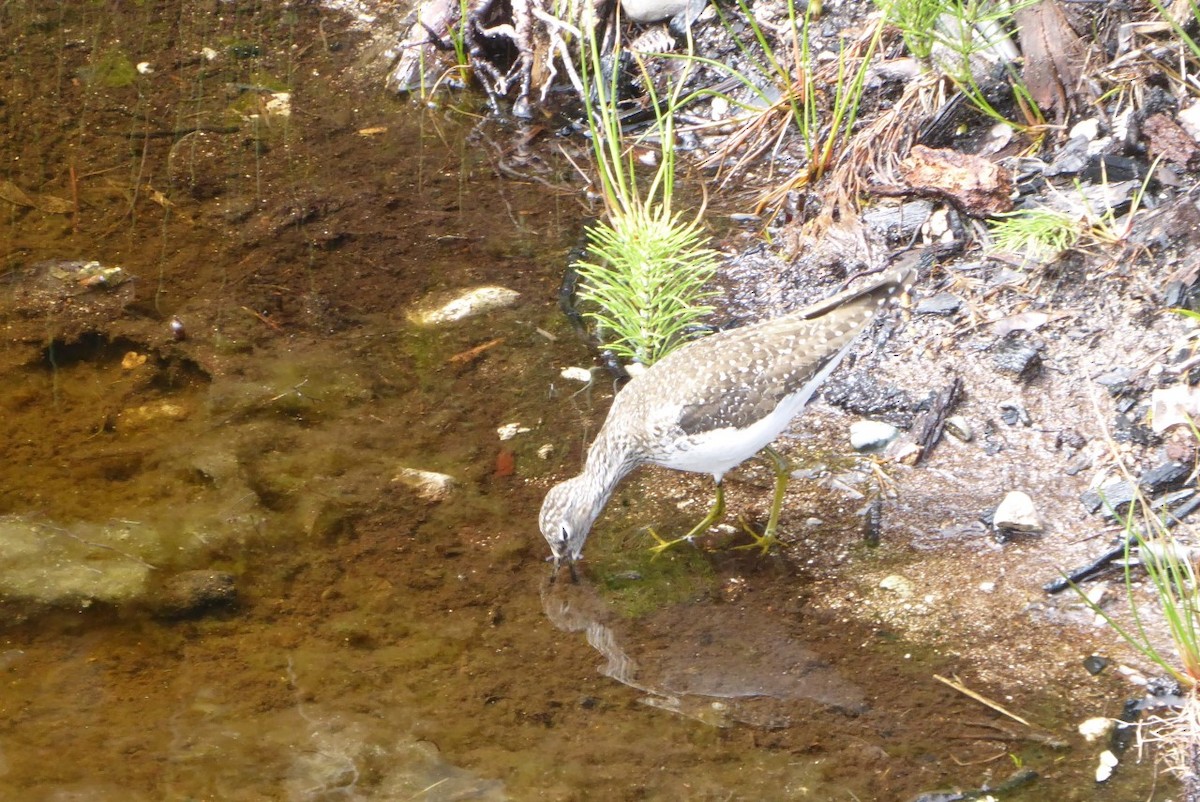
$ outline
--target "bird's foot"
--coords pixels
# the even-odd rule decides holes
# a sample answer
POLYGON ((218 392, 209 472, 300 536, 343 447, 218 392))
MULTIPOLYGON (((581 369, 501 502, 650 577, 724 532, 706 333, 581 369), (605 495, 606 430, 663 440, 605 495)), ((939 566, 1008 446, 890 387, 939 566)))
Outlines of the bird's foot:
POLYGON ((735 547, 735 550, 744 550, 759 549, 761 554, 765 556, 778 542, 774 527, 768 527, 766 531, 760 535, 743 519, 739 519, 739 523, 743 531, 751 537, 753 542, 735 547))
POLYGON ((675 539, 667 540, 658 535, 654 529, 648 529, 649 533, 658 543, 649 549, 655 559, 656 558, 678 544, 684 542, 692 543, 695 534, 691 533, 675 539))

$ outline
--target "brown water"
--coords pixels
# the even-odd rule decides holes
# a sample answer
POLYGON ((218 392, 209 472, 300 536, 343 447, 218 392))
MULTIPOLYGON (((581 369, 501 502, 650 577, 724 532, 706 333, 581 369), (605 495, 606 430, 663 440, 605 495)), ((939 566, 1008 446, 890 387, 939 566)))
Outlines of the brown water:
MULTIPOLYGON (((925 654, 888 631, 814 613, 802 563, 689 550, 651 563, 644 514, 666 527, 690 519, 651 492, 663 474, 639 473, 621 493, 592 539, 584 583, 549 586, 535 511, 549 482, 573 471, 612 394, 604 381, 584 394, 557 374, 589 359, 553 305, 559 276, 583 209, 563 184, 570 168, 528 158, 506 129, 459 110, 433 110, 370 92, 356 69, 359 39, 337 15, 307 4, 87 3, 1 5, 4 140, 0 384, 4 471, 0 489, 0 565, 6 622, 0 630, 0 798, 17 800, 630 799, 906 799, 921 791, 1003 782, 1020 762, 1044 778, 1006 799, 1122 799, 1127 790, 1093 785, 1094 748, 1051 749, 928 677, 953 671, 955 654, 925 654), (235 575, 239 603, 196 618, 163 614, 173 575, 201 567, 235 575), (419 303, 485 284, 521 292, 516 306, 432 329, 409 321, 419 303), (444 472, 457 480, 447 501, 428 501, 395 478, 402 467, 444 472), (123 269, 98 285, 90 260, 123 269), (530 430, 502 442, 496 428, 515 422, 530 430), (290 117, 268 109, 288 89, 290 117)), ((1036 718, 1066 737, 1077 714, 1050 689, 1036 718)), ((1145 799, 1149 772, 1126 769, 1123 779, 1145 799)), ((856 547, 850 559, 880 559, 856 547)))

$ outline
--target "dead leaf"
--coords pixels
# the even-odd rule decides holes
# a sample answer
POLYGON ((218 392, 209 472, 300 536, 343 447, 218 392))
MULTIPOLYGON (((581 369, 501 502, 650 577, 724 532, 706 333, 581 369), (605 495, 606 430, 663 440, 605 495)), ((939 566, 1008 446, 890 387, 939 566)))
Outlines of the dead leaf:
POLYGON ((149 195, 150 200, 164 208, 173 208, 175 204, 167 198, 165 194, 155 189, 150 184, 145 184, 140 188, 149 195))
POLYGON ((35 201, 22 190, 10 181, 2 181, 0 184, 0 199, 18 206, 36 208, 35 201))
POLYGON ((387 132, 389 127, 385 126, 377 126, 375 127, 369 127, 357 130, 357 134, 364 137, 375 136, 387 132))
POLYGON ((75 206, 73 202, 68 200, 48 195, 39 195, 34 202, 36 208, 43 212, 50 214, 68 214, 75 212, 75 206))
POLYGON ((1155 157, 1160 156, 1167 161, 1185 169, 1190 169, 1195 165, 1200 154, 1195 141, 1176 121, 1166 114, 1160 113, 1149 116, 1141 125, 1147 141, 1147 150, 1150 156, 1155 157))
POLYGON ((64 214, 74 212, 75 206, 71 201, 48 195, 31 196, 10 181, 2 181, 0 185, 0 200, 6 201, 14 205, 37 209, 49 214, 64 214))

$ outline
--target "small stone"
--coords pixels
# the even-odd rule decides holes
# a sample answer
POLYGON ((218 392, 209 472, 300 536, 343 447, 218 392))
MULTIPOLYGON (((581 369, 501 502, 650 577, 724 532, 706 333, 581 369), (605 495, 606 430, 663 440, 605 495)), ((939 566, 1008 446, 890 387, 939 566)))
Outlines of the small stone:
POLYGON ((1061 431, 1056 435, 1055 444, 1055 448, 1067 448, 1075 450, 1083 448, 1087 443, 1087 439, 1077 431, 1073 429, 1066 429, 1061 431))
POLYGON ((544 460, 549 458, 554 451, 554 443, 546 443, 539 447, 537 454, 539 458, 544 460))
POLYGON ((1091 655, 1083 660, 1083 666, 1089 674, 1094 676, 1099 674, 1108 666, 1109 662, 1106 658, 1096 655, 1091 655))
POLYGON ((560 374, 562 378, 587 384, 591 383, 592 379, 592 374, 590 370, 582 367, 567 367, 562 370, 560 374))
POLYGON ((947 418, 945 422, 945 428, 948 433, 960 440, 964 442, 970 442, 973 437, 973 430, 968 420, 964 416, 956 415, 947 418))
POLYGON ((1028 413, 1023 406, 1016 402, 1007 402, 1000 405, 1001 415, 1001 420, 1007 425, 1014 426, 1018 423, 1028 426, 1032 425, 1032 420, 1028 413))
POLYGON ((235 576, 227 572, 207 570, 191 570, 174 575, 164 582, 155 601, 155 606, 159 614, 171 618, 185 618, 196 617, 215 610, 229 607, 236 603, 237 597, 235 576))
POLYGON ((1020 532, 1039 532, 1044 530, 1032 498, 1026 493, 1019 491, 1010 491, 996 509, 993 515, 993 524, 997 529, 1020 532))
POLYGON ((1023 340, 1015 338, 1006 338, 993 347, 992 352, 993 363, 1000 372, 1011 374, 1021 381, 1028 381, 1035 377, 1040 372, 1041 364, 1041 358, 1038 349, 1023 340))
POLYGON ((1088 469, 1092 466, 1092 457, 1085 455, 1064 469, 1065 474, 1069 476, 1075 476, 1088 469))
POLYGON ((985 593, 993 593, 996 588, 996 583, 991 581, 983 581, 978 586, 979 591, 985 593))
POLYGON ((472 289, 464 292, 457 297, 435 308, 419 309, 410 316, 414 322, 424 325, 436 325, 452 322, 493 310, 514 305, 520 296, 516 291, 501 287, 487 286, 472 289))
POLYGON ((1101 783, 1106 781, 1112 776, 1113 770, 1119 763, 1118 758, 1114 755, 1112 751, 1106 750, 1100 754, 1097 768, 1095 774, 1096 783, 1101 783))
POLYGON ((903 598, 907 598, 912 595, 914 588, 913 583, 906 578, 897 574, 892 574, 880 581, 879 587, 885 590, 891 591, 903 598))
POLYGON ((1136 487, 1125 479, 1096 488, 1085 491, 1080 498, 1089 513, 1094 514, 1104 510, 1106 515, 1123 514, 1128 505, 1136 498, 1136 487))
POLYGON ((1192 472, 1189 465, 1179 461, 1169 461, 1160 464, 1146 472, 1141 476, 1138 482, 1140 488, 1149 495, 1155 495, 1163 491, 1176 488, 1183 484, 1192 472))
POLYGON ((894 441, 899 434, 897 427, 887 423, 868 420, 860 420, 850 425, 850 442, 853 448, 862 453, 876 453, 881 451, 894 441))
POLYGON ((497 432, 498 436, 501 441, 506 441, 532 430, 528 427, 524 426, 518 422, 513 422, 501 426, 497 428, 497 432))
POLYGON ((456 483, 454 478, 446 474, 404 467, 400 469, 391 481, 402 484, 415 490, 418 496, 428 501, 439 502, 447 498, 456 483))
POLYGON ((1116 367, 1106 372, 1095 379, 1097 383, 1105 387, 1111 395, 1116 396, 1128 390, 1130 381, 1132 376, 1132 372, 1129 368, 1123 367, 1116 367))
POLYGON ((1095 717, 1086 720, 1078 726, 1079 733, 1084 737, 1087 742, 1091 743, 1105 736, 1112 728, 1114 723, 1112 719, 1104 717, 1095 717))
POLYGON ((951 293, 943 292, 922 300, 915 305, 914 312, 918 314, 924 314, 946 316, 953 314, 961 309, 963 303, 962 299, 951 293))

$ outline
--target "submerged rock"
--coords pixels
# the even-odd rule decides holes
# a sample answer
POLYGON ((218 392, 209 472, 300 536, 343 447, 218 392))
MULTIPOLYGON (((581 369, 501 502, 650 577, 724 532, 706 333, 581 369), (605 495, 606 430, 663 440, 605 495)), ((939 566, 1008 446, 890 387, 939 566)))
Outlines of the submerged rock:
POLYGON ((449 495, 456 483, 455 479, 449 475, 425 470, 402 467, 393 478, 391 482, 402 484, 415 490, 418 496, 428 501, 437 502, 445 500, 449 495))
POLYGON ((236 578, 228 572, 208 570, 193 570, 176 574, 165 581, 151 604, 159 614, 171 618, 184 618, 197 617, 216 610, 230 608, 237 603, 236 578))
POLYGON ((62 525, 20 516, 5 516, 0 519, 0 596, 52 605, 81 604, 85 606, 94 601, 120 603, 142 595, 152 566, 133 551, 143 544, 156 540, 157 534, 137 524, 121 522, 104 525, 81 523, 62 525))
POLYGON ((497 309, 504 308, 514 305, 519 297, 519 293, 513 290, 496 286, 484 286, 465 291, 453 299, 438 306, 426 303, 421 304, 409 317, 412 321, 421 325, 438 325, 457 321, 497 309))

